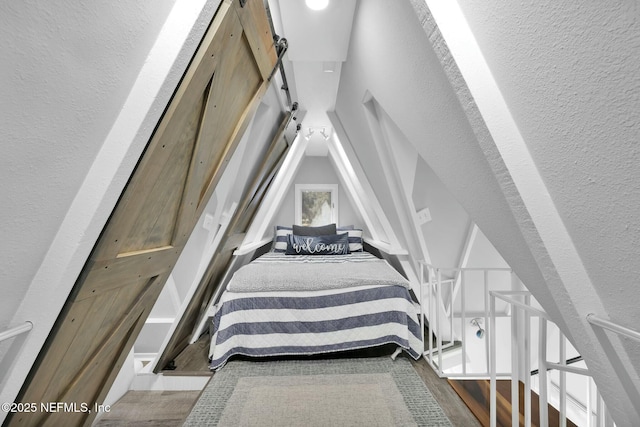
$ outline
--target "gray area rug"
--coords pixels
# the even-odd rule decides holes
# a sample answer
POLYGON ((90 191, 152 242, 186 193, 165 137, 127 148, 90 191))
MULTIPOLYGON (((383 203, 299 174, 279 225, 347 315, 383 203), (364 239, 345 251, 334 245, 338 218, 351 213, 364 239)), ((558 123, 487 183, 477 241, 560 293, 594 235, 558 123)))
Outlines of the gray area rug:
POLYGON ((185 421, 185 426, 452 426, 446 416, 407 359, 399 358, 393 362, 389 357, 376 358, 253 362, 255 361, 232 361, 214 375, 185 421))

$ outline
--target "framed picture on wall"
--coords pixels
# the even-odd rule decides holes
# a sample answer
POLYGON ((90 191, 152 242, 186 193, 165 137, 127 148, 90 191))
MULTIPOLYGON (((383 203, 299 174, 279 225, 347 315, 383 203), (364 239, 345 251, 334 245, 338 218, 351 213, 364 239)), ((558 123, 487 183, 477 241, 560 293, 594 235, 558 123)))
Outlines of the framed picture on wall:
POLYGON ((295 184, 295 223, 299 225, 310 226, 318 226, 333 223, 337 223, 338 213, 338 184, 295 184))

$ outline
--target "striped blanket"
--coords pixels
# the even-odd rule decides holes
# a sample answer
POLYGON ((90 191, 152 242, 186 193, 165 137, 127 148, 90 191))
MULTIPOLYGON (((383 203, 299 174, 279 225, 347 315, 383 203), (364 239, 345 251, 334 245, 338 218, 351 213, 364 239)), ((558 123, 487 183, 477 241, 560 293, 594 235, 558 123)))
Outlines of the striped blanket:
MULTIPOLYGON (((213 321, 214 334, 212 338, 210 351, 211 369, 220 369, 232 355, 261 356, 306 355, 358 349, 393 343, 404 349, 417 360, 421 353, 422 344, 417 312, 406 285, 402 283, 370 285, 363 278, 361 284, 346 287, 334 288, 332 284, 313 290, 284 290, 252 292, 244 287, 242 292, 225 291, 218 305, 213 321)), ((269 253, 249 265, 269 265, 270 270, 279 263, 288 268, 293 263, 298 266, 297 273, 289 278, 293 289, 299 277, 304 277, 305 266, 323 264, 330 270, 342 262, 349 265, 379 263, 377 258, 365 253, 342 256, 295 256, 269 253)), ((385 262, 387 268, 393 269, 385 262)))

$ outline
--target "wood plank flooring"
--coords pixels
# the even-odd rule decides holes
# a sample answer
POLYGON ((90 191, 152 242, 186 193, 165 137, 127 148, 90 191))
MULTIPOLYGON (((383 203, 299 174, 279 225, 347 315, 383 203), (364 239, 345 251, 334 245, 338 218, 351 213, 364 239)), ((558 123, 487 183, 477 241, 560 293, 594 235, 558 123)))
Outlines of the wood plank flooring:
MULTIPOLYGON (((139 425, 168 427, 181 425, 195 403, 200 393, 196 391, 128 391, 95 425, 99 427, 109 427, 131 425, 139 425)), ((477 419, 445 379, 439 378, 429 365, 422 359, 415 361, 409 358, 417 372, 454 426, 473 427, 482 426, 477 419)), ((208 370, 207 363, 207 351, 203 351, 203 346, 208 347, 208 343, 203 341, 192 345, 190 349, 176 358, 176 371, 162 371, 166 375, 194 375, 208 370)), ((377 351, 346 352, 340 356, 349 357, 364 357, 379 356, 383 354, 391 354, 396 347, 390 346, 377 351)), ((398 357, 408 357, 403 354, 398 357)))
MULTIPOLYGON (((490 407, 490 388, 488 380, 449 380, 453 390, 455 390, 467 404, 483 426, 490 426, 490 421, 489 409, 490 407)), ((498 426, 506 426, 511 425, 511 380, 498 380, 496 385, 497 395, 497 409, 496 414, 498 426)), ((533 390, 531 393, 531 406, 532 410, 531 423, 534 427, 540 425, 539 420, 539 397, 533 390)), ((559 427, 559 413, 557 409, 550 405, 548 407, 548 427, 559 427)), ((524 426, 524 384, 520 382, 519 391, 520 426, 524 426)), ((567 420, 567 427, 577 427, 571 420, 567 420)))
POLYGON ((174 359, 175 365, 175 370, 164 370, 161 372, 165 375, 200 375, 204 374, 211 375, 211 372, 208 366, 208 356, 210 341, 210 335, 207 333, 201 336, 195 343, 188 346, 174 359))
POLYGON ((110 412, 104 414, 94 425, 98 427, 134 426, 147 426, 168 427, 181 426, 195 403, 201 391, 129 391, 112 407, 110 412))

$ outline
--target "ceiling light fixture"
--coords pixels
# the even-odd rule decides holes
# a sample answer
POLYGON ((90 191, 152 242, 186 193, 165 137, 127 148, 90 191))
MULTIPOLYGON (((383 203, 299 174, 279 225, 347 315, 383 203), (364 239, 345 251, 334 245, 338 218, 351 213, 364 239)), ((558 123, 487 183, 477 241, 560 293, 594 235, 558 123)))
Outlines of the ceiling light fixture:
POLYGON ((324 61, 322 66, 323 72, 327 73, 331 73, 335 72, 336 68, 336 62, 330 61, 324 61))
POLYGON ((315 131, 310 127, 309 126, 308 131, 304 136, 304 137, 308 142, 315 131))
POLYGON ((478 329, 475 334, 477 338, 481 339, 485 336, 485 331, 482 327, 483 319, 481 318, 473 318, 470 323, 474 326, 478 328, 478 329))
POLYGON ((306 6, 313 10, 321 10, 325 9, 328 5, 329 4, 329 0, 305 0, 306 6))

